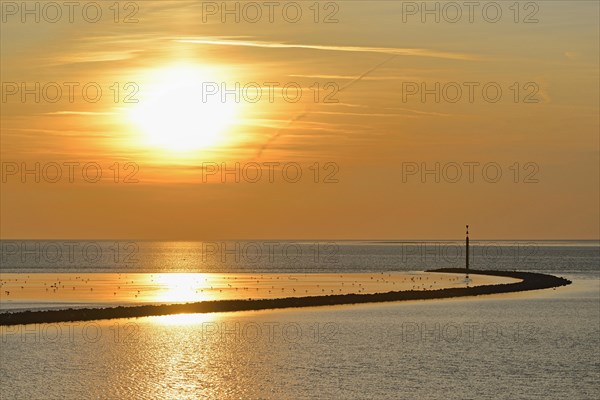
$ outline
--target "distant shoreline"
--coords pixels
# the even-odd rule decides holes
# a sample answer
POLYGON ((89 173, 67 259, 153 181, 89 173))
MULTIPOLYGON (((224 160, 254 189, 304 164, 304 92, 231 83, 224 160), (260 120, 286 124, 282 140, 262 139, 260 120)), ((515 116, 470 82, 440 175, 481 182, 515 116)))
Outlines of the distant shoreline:
MULTIPOLYGON (((553 288, 572 284, 570 280, 545 274, 518 271, 470 270, 470 274, 508 277, 523 280, 516 283, 485 285, 462 288, 450 288, 434 290, 422 290, 396 291, 384 293, 331 295, 283 298, 275 299, 233 300, 220 300, 181 304, 150 305, 71 309, 40 311, 24 311, 0 313, 0 325, 16 325, 84 321, 155 316, 188 313, 206 313, 276 309, 355 304, 451 298, 526 291, 553 288)), ((425 271, 429 272, 465 274, 467 270, 458 268, 444 268, 425 271)))

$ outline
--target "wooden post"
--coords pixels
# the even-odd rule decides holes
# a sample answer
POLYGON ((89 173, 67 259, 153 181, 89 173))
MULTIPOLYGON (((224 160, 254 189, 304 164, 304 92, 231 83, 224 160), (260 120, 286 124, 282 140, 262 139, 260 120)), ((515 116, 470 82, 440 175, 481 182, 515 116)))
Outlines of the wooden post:
POLYGON ((469 238, 468 225, 466 225, 466 273, 468 279, 469 269, 469 238))

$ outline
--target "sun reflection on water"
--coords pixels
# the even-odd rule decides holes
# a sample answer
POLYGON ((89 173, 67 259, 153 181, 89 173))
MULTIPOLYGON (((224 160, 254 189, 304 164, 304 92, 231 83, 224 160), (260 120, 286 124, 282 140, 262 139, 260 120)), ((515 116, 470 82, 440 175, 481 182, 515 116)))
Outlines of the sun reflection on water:
POLYGON ((179 303, 205 301, 211 299, 211 296, 203 292, 202 288, 205 287, 211 278, 207 274, 195 273, 169 273, 165 274, 158 274, 153 277, 153 283, 157 291, 152 294, 153 299, 158 302, 179 303))
POLYGON ((149 317, 151 322, 155 323, 159 325, 172 326, 183 326, 198 325, 209 322, 212 322, 218 319, 217 314, 213 313, 197 313, 193 314, 187 313, 177 314, 161 316, 157 316, 149 317))

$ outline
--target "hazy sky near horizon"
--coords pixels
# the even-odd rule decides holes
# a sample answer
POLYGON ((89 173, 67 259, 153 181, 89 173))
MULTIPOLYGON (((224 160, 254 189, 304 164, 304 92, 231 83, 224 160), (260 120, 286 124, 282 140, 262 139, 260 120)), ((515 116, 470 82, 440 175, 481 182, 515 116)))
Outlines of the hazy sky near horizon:
POLYGON ((71 24, 66 9, 57 24, 44 20, 56 15, 49 9, 38 24, 2 2, 1 36, 1 227, 0 238, 75 239, 115 238, 180 240, 209 239, 430 239, 462 237, 467 222, 477 239, 596 239, 600 238, 599 111, 599 3, 594 1, 545 1, 500 3, 502 15, 493 23, 495 9, 481 10, 488 2, 480 2, 470 23, 467 7, 457 23, 455 11, 440 1, 440 21, 409 6, 422 2, 360 1, 314 2, 278 2, 270 22, 266 3, 257 1, 264 15, 256 22, 249 21, 257 15, 239 3, 239 22, 219 8, 221 2, 166 1, 106 2, 101 3, 102 16, 97 23, 88 22, 77 7, 71 24), (234 89, 237 82, 243 88, 238 103, 232 93, 221 98, 223 87, 234 89), (239 163, 239 183, 232 172, 221 176, 223 166, 233 171, 239 163), (55 183, 57 164, 62 175, 55 183), (258 167, 263 177, 254 182, 258 167), (72 99, 67 84, 74 86, 72 99))

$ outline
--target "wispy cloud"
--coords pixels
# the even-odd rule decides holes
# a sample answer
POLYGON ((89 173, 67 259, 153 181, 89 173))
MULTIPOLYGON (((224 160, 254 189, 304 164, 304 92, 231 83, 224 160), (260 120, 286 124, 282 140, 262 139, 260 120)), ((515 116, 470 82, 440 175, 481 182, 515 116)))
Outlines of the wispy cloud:
POLYGON ((423 111, 405 108, 385 108, 386 110, 395 111, 400 111, 409 113, 413 114, 431 116, 439 116, 446 117, 453 116, 453 114, 444 113, 427 111, 423 111))
POLYGON ((12 129, 8 129, 6 133, 2 133, 8 135, 31 136, 38 136, 41 134, 54 136, 71 137, 80 137, 88 139, 93 137, 94 138, 102 138, 113 137, 114 134, 100 131, 80 130, 66 130, 34 128, 14 128, 12 129))
POLYGON ((342 103, 341 103, 323 103, 324 106, 329 107, 339 107, 358 108, 368 108, 368 106, 363 104, 342 103))
POLYGON ((50 112, 42 114, 44 115, 72 115, 91 116, 95 116, 112 115, 116 115, 116 113, 110 112, 102 112, 80 111, 57 111, 55 112, 50 112))
POLYGON ((378 117, 393 117, 406 116, 405 114, 387 113, 364 113, 344 112, 322 111, 313 111, 312 114, 327 115, 341 115, 350 117, 355 116, 378 117))
MULTIPOLYGON (((356 75, 333 75, 311 74, 290 74, 289 77, 309 78, 316 79, 342 80, 352 80, 356 79, 356 75)), ((413 76, 408 76, 390 75, 388 76, 372 76, 366 77, 362 80, 375 81, 402 80, 414 80, 419 79, 419 77, 413 76)))
MULTIPOLYGON (((394 54, 384 60, 368 70, 364 72, 348 83, 341 88, 340 88, 339 92, 346 90, 355 84, 359 82, 367 76, 383 66, 397 57, 398 56, 394 54)), ((258 159, 262 154, 269 146, 273 142, 280 136, 285 132, 281 129, 267 141, 263 145, 259 150, 257 154, 258 159)), ((302 119, 306 118, 310 113, 307 107, 305 111, 297 115, 289 120, 287 127, 302 119)))
POLYGON ((251 47, 282 49, 305 49, 325 51, 350 52, 375 53, 399 56, 414 56, 461 60, 475 60, 480 58, 473 55, 465 53, 456 53, 440 51, 431 49, 415 48, 399 48, 377 47, 355 46, 323 45, 290 43, 258 41, 225 40, 212 38, 196 37, 175 39, 175 41, 182 43, 190 43, 208 45, 230 46, 251 47))

